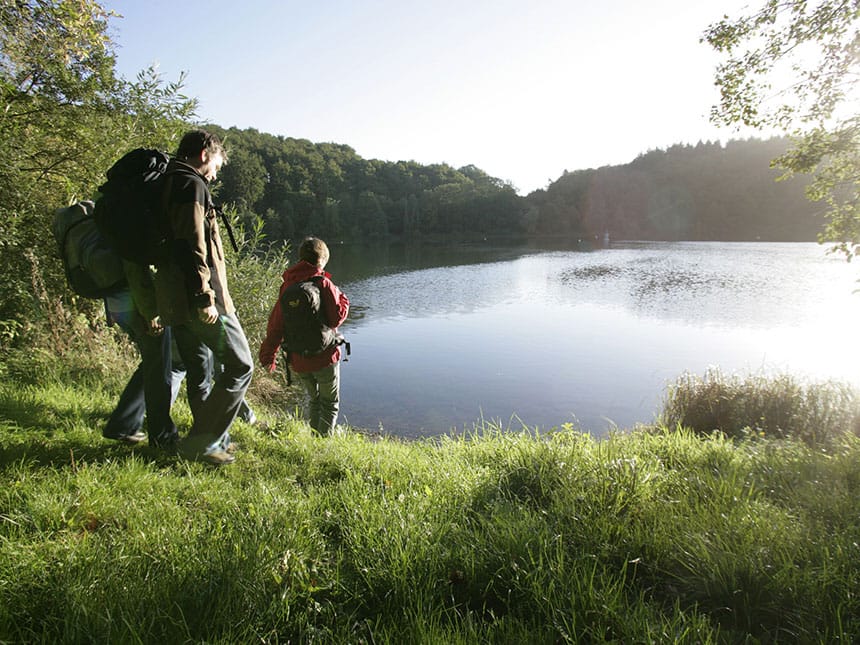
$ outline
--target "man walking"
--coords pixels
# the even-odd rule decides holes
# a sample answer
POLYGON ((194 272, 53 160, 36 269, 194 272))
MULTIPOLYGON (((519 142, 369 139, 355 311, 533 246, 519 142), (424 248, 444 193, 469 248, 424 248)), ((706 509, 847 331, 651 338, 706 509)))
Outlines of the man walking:
POLYGON ((230 464, 235 460, 228 430, 239 410, 252 377, 253 361, 246 337, 235 313, 235 307, 228 291, 225 260, 216 212, 208 186, 216 177, 226 159, 226 153, 218 137, 203 130, 194 130, 185 135, 168 167, 165 182, 165 227, 169 240, 168 248, 157 268, 155 282, 159 313, 164 324, 171 326, 178 350, 187 371, 188 398, 194 419, 191 430, 179 447, 183 456, 216 465, 230 464), (210 350, 223 369, 210 389, 210 350))

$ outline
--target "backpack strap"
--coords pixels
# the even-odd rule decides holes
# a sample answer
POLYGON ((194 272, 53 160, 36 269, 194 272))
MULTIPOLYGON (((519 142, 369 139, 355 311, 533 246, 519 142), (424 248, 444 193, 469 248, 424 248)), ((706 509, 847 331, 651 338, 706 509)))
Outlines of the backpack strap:
POLYGON ((338 346, 343 346, 345 350, 345 353, 342 358, 343 362, 348 362, 351 354, 351 344, 342 334, 338 333, 336 336, 335 344, 338 346))
POLYGON ((282 352, 284 359, 284 363, 287 380, 287 387, 291 386, 292 384, 291 372, 289 366, 290 359, 289 358, 289 351, 285 348, 282 347, 282 352))
POLYGON ((222 207, 217 207, 213 205, 216 215, 220 216, 223 223, 228 234, 233 250, 238 253, 239 249, 235 239, 234 233, 231 225, 229 220, 226 215, 223 211, 222 207))
POLYGON ((166 171, 163 176, 164 179, 161 194, 161 203, 160 216, 157 223, 160 234, 164 235, 166 239, 173 240, 172 226, 170 225, 168 209, 173 188, 174 178, 177 173, 174 171, 166 171))
MULTIPOLYGON (((351 345, 342 333, 336 332, 333 347, 343 346, 345 350, 345 354, 342 354, 342 358, 343 362, 348 362, 351 351, 351 345)), ((319 315, 323 324, 328 328, 328 324, 324 317, 325 315, 322 304, 322 295, 321 299, 319 315)), ((324 277, 323 275, 315 275, 309 279, 317 283, 318 288, 320 288, 324 277)))

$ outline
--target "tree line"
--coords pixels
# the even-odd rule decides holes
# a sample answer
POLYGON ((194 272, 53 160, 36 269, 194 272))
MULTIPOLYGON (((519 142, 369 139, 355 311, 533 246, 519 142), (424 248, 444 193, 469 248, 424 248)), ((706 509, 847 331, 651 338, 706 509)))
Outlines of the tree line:
POLYGON ((223 136, 231 151, 231 162, 224 168, 218 198, 235 206, 241 219, 261 217, 270 240, 290 239, 312 233, 331 240, 356 241, 391 237, 556 235, 580 241, 608 236, 613 239, 814 241, 823 223, 815 218, 818 206, 805 199, 803 178, 779 182, 779 173, 770 167, 770 160, 786 151, 789 142, 784 139, 730 141, 727 145, 709 142, 651 151, 624 165, 568 172, 545 188, 520 197, 511 183, 492 177, 473 165, 456 169, 446 164, 421 165, 413 161, 385 161, 361 158, 350 146, 266 134, 254 130, 208 126, 223 136))
POLYGON ((824 222, 817 215, 822 207, 805 199, 806 179, 796 176, 779 182, 782 173, 770 167, 770 160, 785 152, 789 144, 786 138, 732 140, 724 146, 714 142, 701 142, 696 145, 675 145, 665 150, 654 150, 641 155, 628 164, 566 173, 545 190, 534 192, 525 199, 532 215, 528 225, 531 232, 554 235, 562 234, 593 240, 608 235, 612 239, 642 240, 787 241, 814 241, 824 222))
POLYGON ((207 125, 221 136, 230 152, 230 160, 221 173, 221 184, 216 190, 217 198, 235 206, 240 218, 262 217, 270 239, 289 239, 313 232, 323 238, 353 241, 384 238, 516 232, 520 227, 522 200, 512 185, 489 175, 472 165, 456 169, 445 163, 424 165, 411 161, 386 161, 362 158, 348 145, 333 143, 313 143, 307 140, 261 133, 254 129, 223 129, 216 125, 207 125))

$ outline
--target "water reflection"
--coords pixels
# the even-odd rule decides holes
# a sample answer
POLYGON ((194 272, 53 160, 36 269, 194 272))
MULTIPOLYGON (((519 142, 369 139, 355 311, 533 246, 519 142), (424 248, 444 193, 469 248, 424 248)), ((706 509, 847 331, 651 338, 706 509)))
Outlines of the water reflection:
POLYGON ((552 427, 570 421, 598 434, 615 424, 623 427, 653 419, 666 386, 685 370, 701 373, 712 364, 731 370, 785 369, 852 380, 860 354, 853 347, 853 323, 860 312, 860 297, 851 296, 855 276, 851 266, 814 244, 681 244, 631 245, 587 253, 471 245, 365 255, 356 275, 350 275, 346 265, 331 270, 354 304, 348 327, 354 355, 343 372, 343 413, 350 423, 414 437, 468 428, 481 417, 500 420, 503 425, 552 427), (466 260, 453 266, 415 267, 429 263, 466 260), (379 261, 379 274, 373 275, 369 260, 379 261))
POLYGON ((826 255, 819 245, 771 244, 676 243, 616 250, 571 257, 572 266, 561 270, 559 281, 570 297, 607 304, 615 304, 644 315, 697 324, 702 323, 749 327, 769 327, 787 320, 803 320, 829 307, 833 296, 850 293, 854 279, 841 258, 826 255), (837 293, 827 293, 833 285, 837 293))
POLYGON ((542 250, 540 246, 514 242, 506 245, 501 245, 484 242, 444 243, 397 243, 378 242, 365 244, 343 244, 331 246, 332 255, 328 270, 351 281, 359 281, 363 279, 440 267, 459 266, 489 262, 508 261, 542 250))

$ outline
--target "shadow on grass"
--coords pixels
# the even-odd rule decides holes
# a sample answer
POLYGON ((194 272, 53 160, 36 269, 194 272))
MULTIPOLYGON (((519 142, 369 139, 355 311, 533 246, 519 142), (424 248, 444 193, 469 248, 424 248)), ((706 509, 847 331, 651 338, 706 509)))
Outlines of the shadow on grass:
POLYGON ((10 391, 4 390, 0 392, 0 421, 10 421, 18 430, 49 437, 58 432, 67 432, 76 427, 92 428, 94 432, 99 432, 109 417, 110 412, 92 408, 92 403, 85 399, 87 406, 76 402, 51 403, 17 390, 10 391))
POLYGON ((176 454, 147 446, 145 442, 136 447, 105 439, 102 444, 87 444, 73 438, 53 438, 46 440, 28 434, 24 436, 16 436, 0 440, 0 468, 5 468, 16 463, 26 462, 36 466, 56 468, 68 467, 73 469, 82 464, 113 463, 134 457, 161 466, 167 466, 183 461, 176 454))
POLYGON ((32 392, 28 389, 3 388, 0 392, 0 469, 24 461, 38 466, 60 468, 67 466, 73 468, 82 463, 113 463, 133 457, 165 466, 181 461, 175 453, 149 447, 146 441, 135 446, 102 438, 101 432, 110 414, 101 399, 87 391, 67 393, 61 390, 52 399, 50 394, 32 392))

